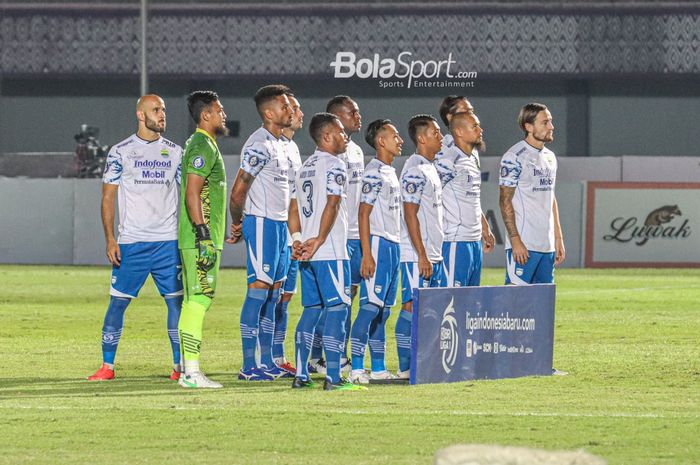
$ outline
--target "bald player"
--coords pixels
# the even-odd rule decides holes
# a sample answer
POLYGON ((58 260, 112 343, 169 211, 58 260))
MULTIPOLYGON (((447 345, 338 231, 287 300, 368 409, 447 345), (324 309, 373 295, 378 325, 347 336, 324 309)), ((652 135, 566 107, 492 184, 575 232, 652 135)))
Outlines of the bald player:
POLYGON ((113 146, 109 152, 103 179, 101 213, 106 245, 106 255, 112 266, 110 301, 102 328, 102 345, 103 365, 88 379, 93 381, 110 380, 115 377, 114 362, 123 327, 125 311, 131 300, 137 296, 147 277, 151 275, 167 307, 167 328, 172 350, 173 370, 169 379, 178 380, 180 376, 180 344, 177 330, 183 296, 180 258, 178 248, 178 224, 177 211, 179 199, 180 168, 183 151, 180 146, 162 137, 166 127, 166 108, 163 100, 158 95, 143 95, 136 104, 137 132, 113 146), (118 237, 114 236, 115 197, 119 207, 118 237))

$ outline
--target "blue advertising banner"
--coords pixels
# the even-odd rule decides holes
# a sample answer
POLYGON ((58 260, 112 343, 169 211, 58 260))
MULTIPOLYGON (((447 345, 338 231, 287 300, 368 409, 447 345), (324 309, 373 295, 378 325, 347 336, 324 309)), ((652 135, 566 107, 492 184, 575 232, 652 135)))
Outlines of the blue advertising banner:
POLYGON ((411 384, 452 382, 465 380, 509 378, 536 375, 551 375, 552 371, 555 294, 555 284, 537 284, 524 286, 493 286, 450 288, 430 288, 414 289, 412 331, 411 384))

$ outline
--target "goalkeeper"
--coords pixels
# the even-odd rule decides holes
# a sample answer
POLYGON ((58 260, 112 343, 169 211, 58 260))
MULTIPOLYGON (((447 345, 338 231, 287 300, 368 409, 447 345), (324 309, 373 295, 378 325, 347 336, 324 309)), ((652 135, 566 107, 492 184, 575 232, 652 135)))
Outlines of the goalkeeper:
POLYGON ((188 96, 188 109, 197 126, 195 133, 187 140, 182 162, 181 204, 178 237, 183 269, 184 300, 178 326, 184 362, 184 373, 178 382, 184 388, 222 388, 221 384, 209 379, 200 371, 199 362, 204 317, 214 298, 225 230, 226 214, 226 179, 223 161, 215 137, 227 135, 226 116, 217 94, 211 91, 196 91, 188 96))

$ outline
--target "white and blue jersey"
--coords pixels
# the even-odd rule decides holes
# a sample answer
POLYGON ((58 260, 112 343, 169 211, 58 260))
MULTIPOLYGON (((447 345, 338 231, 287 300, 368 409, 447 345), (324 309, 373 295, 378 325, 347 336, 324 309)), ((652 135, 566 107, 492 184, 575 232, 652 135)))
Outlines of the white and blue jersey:
MULTIPOLYGON (((546 253, 555 251, 554 224, 553 206, 555 195, 554 191, 557 168, 557 161, 553 152, 545 147, 541 150, 530 145, 524 140, 515 144, 503 155, 500 165, 499 186, 514 187, 515 191, 512 201, 518 233, 528 251, 546 253)), ((506 237, 505 249, 511 249, 510 239, 506 237)))
MULTIPOLYGON (((288 176, 288 181, 290 196, 293 191, 294 193, 294 186, 297 174, 302 164, 300 153, 297 144, 292 140, 283 137, 283 144, 282 146, 284 151, 287 155, 289 161, 288 176)), ((292 239, 290 234, 288 234, 287 239, 289 247, 292 243, 292 239)))
MULTIPOLYGON (((297 145, 293 140, 284 138, 283 140, 285 143, 283 146, 289 160, 289 182, 290 196, 294 189, 294 185, 297 173, 302 164, 299 150, 297 145)), ((296 293, 299 264, 297 260, 293 260, 291 246, 293 242, 289 231, 287 235, 288 252, 286 278, 283 288, 283 292, 289 294, 296 293)))
POLYGON ((358 212, 361 195, 362 183, 362 179, 364 171, 364 155, 362 149, 353 141, 349 139, 346 152, 338 155, 338 158, 345 162, 347 171, 347 177, 348 181, 347 190, 348 226, 348 240, 359 240, 358 212))
POLYGON ((110 290, 110 295, 117 297, 136 298, 150 273, 162 296, 183 295, 181 262, 177 244, 178 226, 179 185, 181 180, 181 162, 183 151, 179 145, 161 137, 153 141, 145 141, 135 134, 110 148, 102 182, 118 186, 117 197, 119 214, 118 241, 121 255, 120 266, 113 265, 110 290))
POLYGON ((347 174, 345 163, 337 157, 317 149, 303 164, 298 173, 295 185, 295 190, 301 222, 302 234, 302 242, 319 235, 322 214, 327 204, 327 195, 340 196, 340 205, 335 222, 325 241, 319 248, 311 259, 300 263, 302 295, 302 305, 306 307, 320 305, 327 307, 351 303, 350 294, 350 270, 347 249, 347 174))
POLYGON ((443 145, 442 151, 437 154, 434 163, 442 184, 442 197, 444 209, 444 240, 452 242, 471 241, 481 241, 482 227, 481 220, 482 212, 480 200, 481 182, 480 164, 477 151, 468 154, 463 151, 453 142, 443 145))
POLYGON ((401 198, 400 185, 394 168, 382 162, 375 158, 367 164, 363 177, 361 202, 373 206, 370 216, 370 241, 371 251, 376 267, 374 275, 368 279, 362 280, 360 303, 361 305, 367 302, 382 307, 394 306, 398 285, 400 257, 401 198))
MULTIPOLYGON (((442 187, 441 182, 434 164, 420 154, 413 154, 405 163, 400 177, 402 202, 416 204, 420 206, 418 210, 418 219, 420 227, 421 235, 428 260, 432 263, 442 262, 443 222, 442 187)), ((401 256, 401 262, 418 262, 418 256, 409 236, 405 221, 402 214, 402 220, 400 236, 401 256)))
POLYGON ((240 169, 254 177, 255 181, 251 185, 247 195, 244 210, 246 216, 251 215, 277 221, 287 221, 290 195, 289 184, 289 158, 284 146, 289 142, 285 139, 278 139, 262 126, 248 138, 242 149, 240 169))
POLYGON ((109 150, 102 183, 119 186, 117 196, 119 215, 118 244, 178 240, 178 214, 181 168, 182 148, 173 142, 161 137, 153 141, 145 141, 135 134, 115 145, 109 150))
POLYGON ((382 237, 389 241, 396 243, 400 243, 401 217, 401 187, 394 167, 384 163, 375 158, 370 161, 366 167, 362 182, 362 193, 360 202, 373 206, 370 216, 370 234, 382 237))
POLYGON ((436 155, 435 164, 443 186, 444 224, 445 239, 442 247, 443 263, 443 275, 442 286, 449 287, 472 286, 479 285, 482 265, 482 248, 481 244, 482 230, 482 212, 480 200, 481 180, 480 164, 477 151, 466 153, 457 146, 452 137, 448 141, 443 140, 442 151, 436 155))
POLYGON ((248 284, 258 280, 271 284, 285 279, 285 272, 287 268, 287 225, 289 201, 289 158, 285 146, 289 140, 282 138, 278 139, 262 126, 248 138, 242 149, 240 169, 254 177, 246 198, 242 231, 247 247, 247 278, 248 284))
POLYGON ((348 260, 347 243, 348 212, 347 205, 347 174, 345 163, 335 156, 323 151, 317 150, 304 162, 297 175, 295 186, 295 195, 300 216, 303 242, 319 235, 322 214, 326 206, 328 195, 341 196, 341 201, 335 222, 325 241, 319 248, 310 261, 329 260, 348 260))
POLYGON ((362 149, 350 139, 346 151, 337 157, 345 162, 347 170, 348 180, 347 196, 348 216, 348 239, 347 246, 350 263, 350 279, 353 286, 359 285, 362 279, 360 273, 362 254, 361 246, 359 238, 358 213, 361 191, 361 184, 364 168, 364 155, 362 149))

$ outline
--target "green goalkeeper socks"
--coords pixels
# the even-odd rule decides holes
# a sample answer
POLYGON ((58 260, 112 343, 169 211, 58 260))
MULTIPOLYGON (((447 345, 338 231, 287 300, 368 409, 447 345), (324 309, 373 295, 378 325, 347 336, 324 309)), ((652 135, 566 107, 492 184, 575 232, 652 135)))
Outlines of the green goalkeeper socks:
POLYGON ((192 360, 199 360, 203 328, 203 323, 206 312, 211 304, 211 299, 203 296, 193 296, 195 297, 184 302, 183 304, 178 326, 182 352, 185 361, 192 360), (193 299, 202 300, 207 299, 207 303, 196 301, 193 299))

